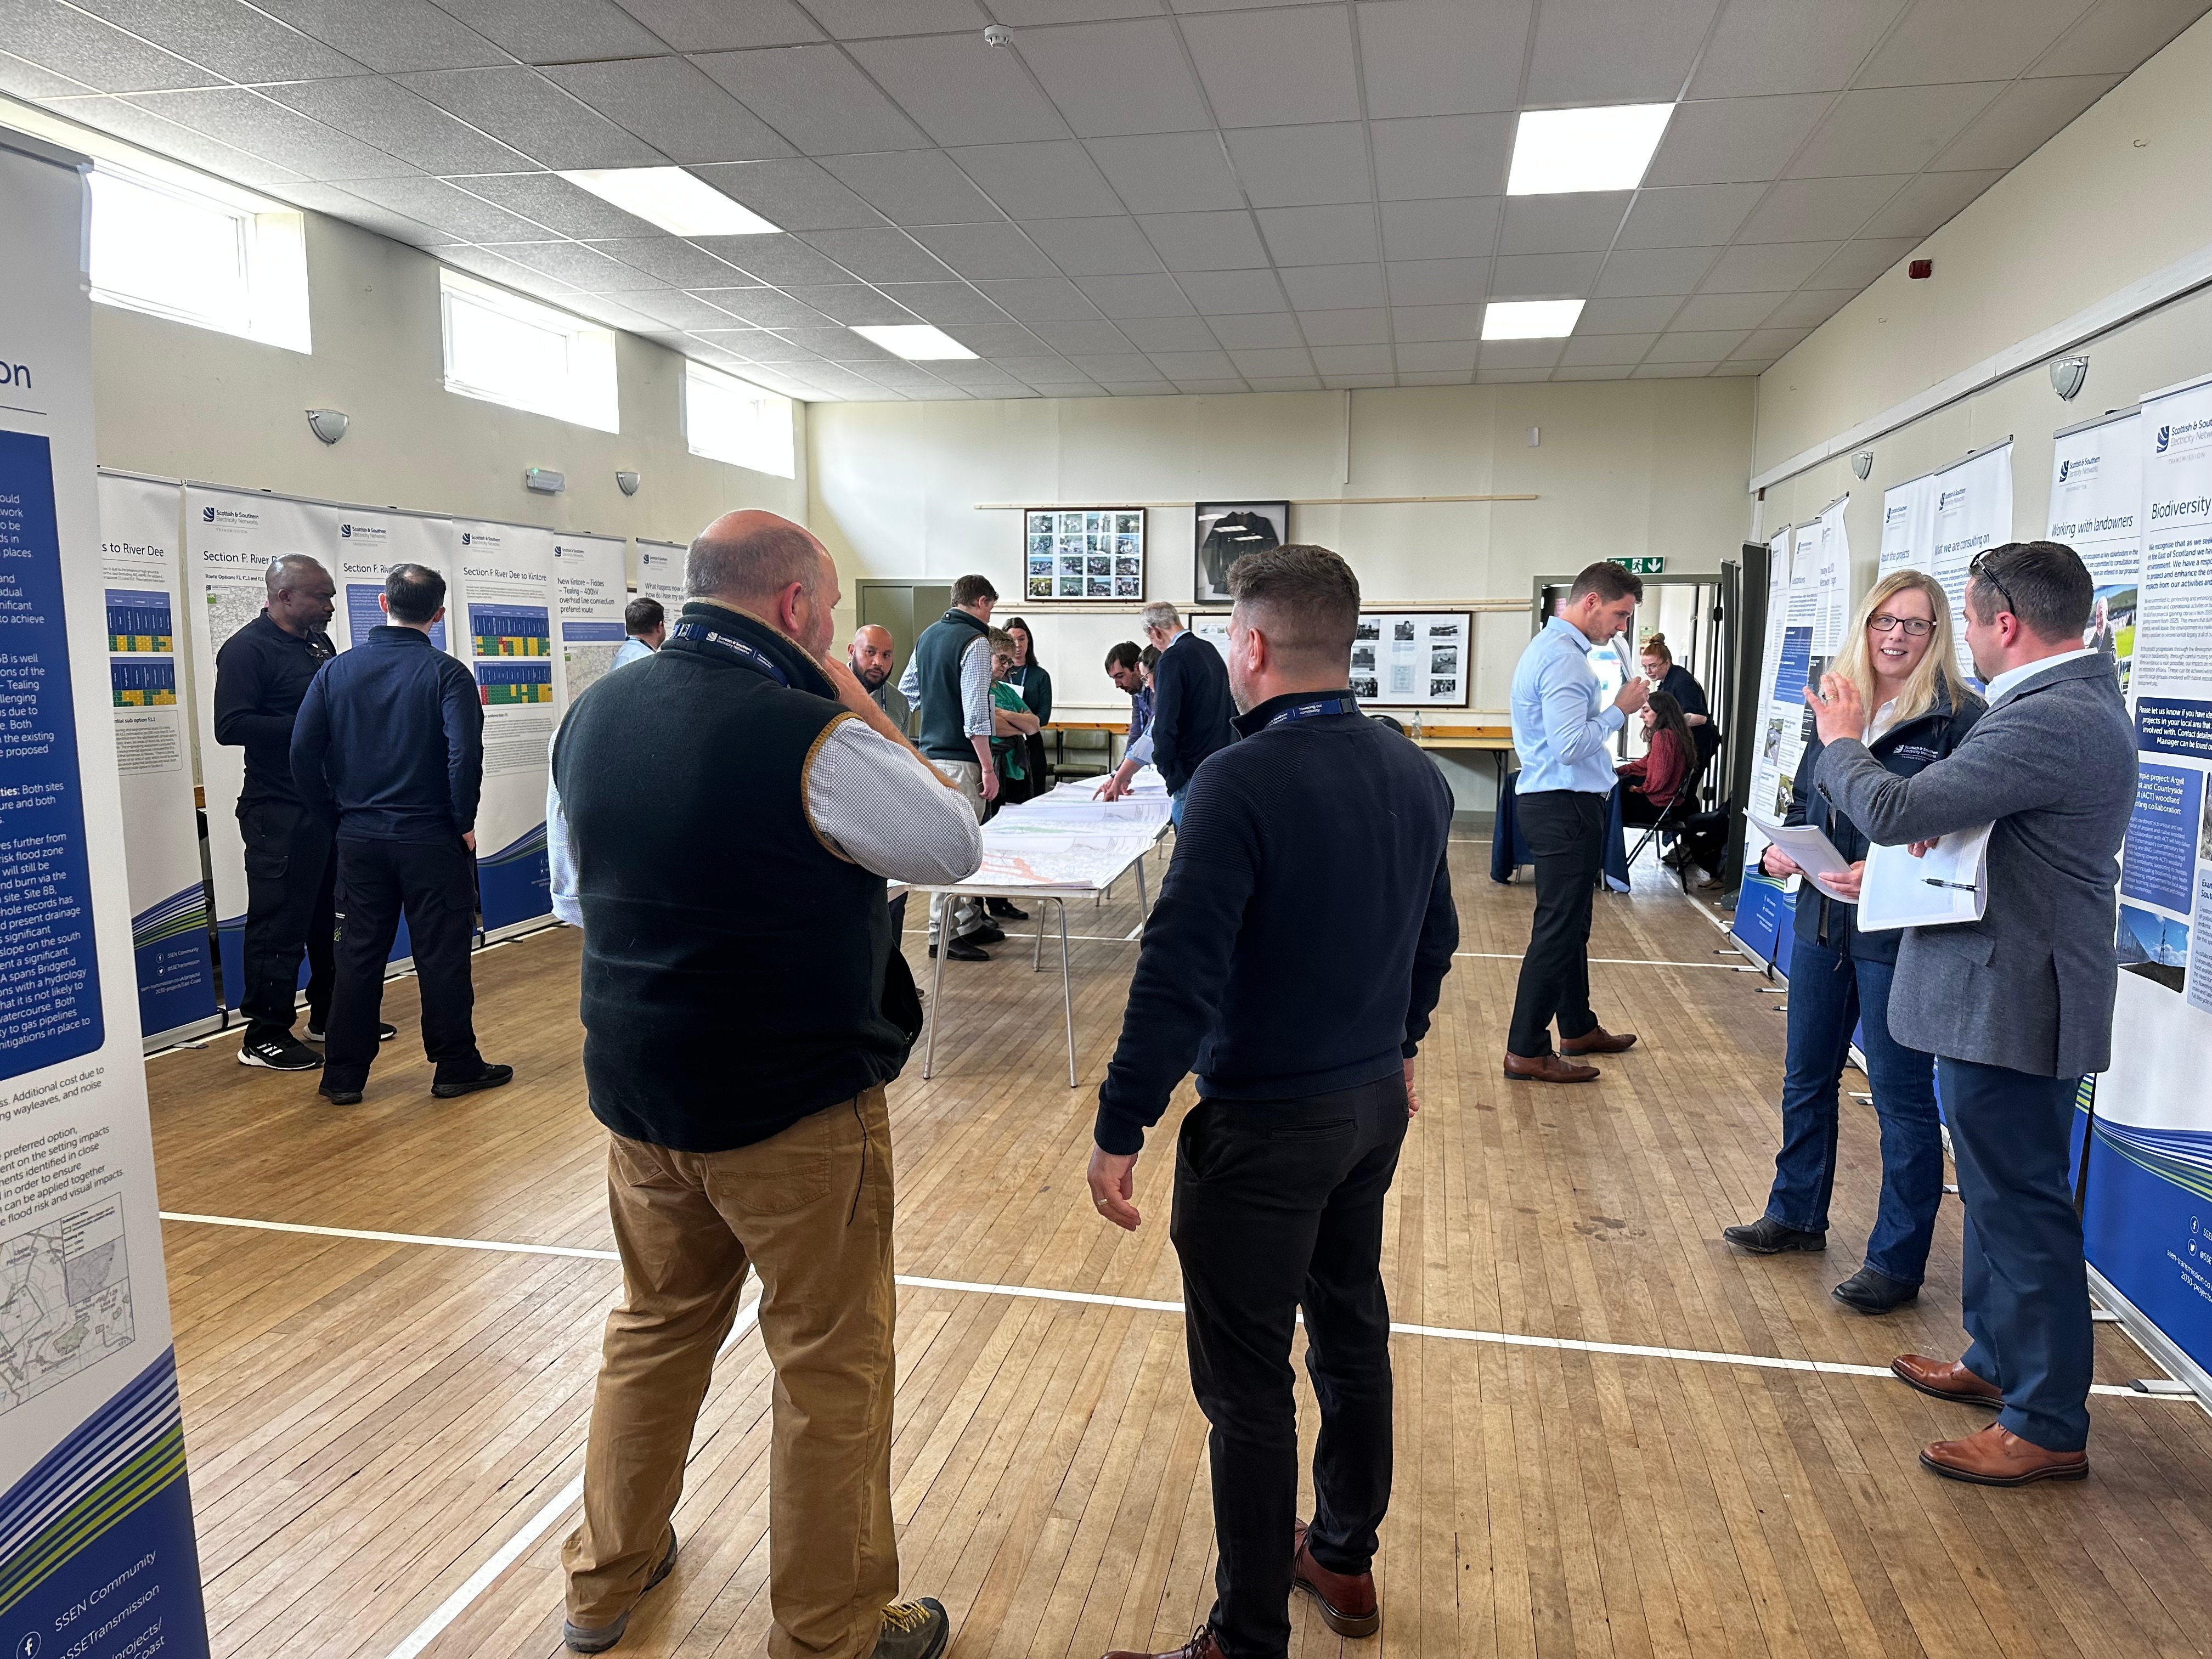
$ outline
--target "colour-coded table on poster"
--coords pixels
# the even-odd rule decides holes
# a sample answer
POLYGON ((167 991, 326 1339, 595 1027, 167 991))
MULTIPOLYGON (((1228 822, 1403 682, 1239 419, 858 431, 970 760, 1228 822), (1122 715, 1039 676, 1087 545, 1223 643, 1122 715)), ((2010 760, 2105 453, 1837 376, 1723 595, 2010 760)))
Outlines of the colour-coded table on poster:
POLYGON ((170 595, 161 590, 107 589, 105 594, 109 651, 118 653, 169 653, 174 650, 173 621, 170 595))
POLYGON ((112 705, 117 708, 174 706, 178 701, 175 667, 173 659, 154 661, 110 660, 110 671, 112 705))
POLYGON ((546 608, 471 603, 468 608, 473 654, 478 657, 550 657, 551 641, 549 613, 546 608))
POLYGON ((550 664, 480 661, 474 665, 481 701, 487 708, 522 705, 550 706, 555 702, 550 664))

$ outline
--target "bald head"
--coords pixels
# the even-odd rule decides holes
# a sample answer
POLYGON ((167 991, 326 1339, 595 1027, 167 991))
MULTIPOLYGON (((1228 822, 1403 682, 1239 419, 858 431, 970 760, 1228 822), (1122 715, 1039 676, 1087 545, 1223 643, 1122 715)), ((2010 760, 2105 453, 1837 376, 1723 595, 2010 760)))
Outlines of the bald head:
POLYGON ((848 665, 865 687, 873 691, 889 678, 895 662, 895 642, 888 629, 872 624, 860 627, 854 635, 848 648, 848 665))
POLYGON ((834 633, 833 610, 840 596, 836 568, 823 544, 803 527, 778 515, 757 509, 728 513, 711 522, 690 545, 686 587, 688 597, 714 601, 754 616, 784 631, 817 659, 829 650, 834 633))
POLYGON ((335 583, 323 566, 310 556, 295 553, 280 556, 270 562, 264 574, 267 611, 271 621, 289 633, 301 637, 326 626, 334 613, 335 583))

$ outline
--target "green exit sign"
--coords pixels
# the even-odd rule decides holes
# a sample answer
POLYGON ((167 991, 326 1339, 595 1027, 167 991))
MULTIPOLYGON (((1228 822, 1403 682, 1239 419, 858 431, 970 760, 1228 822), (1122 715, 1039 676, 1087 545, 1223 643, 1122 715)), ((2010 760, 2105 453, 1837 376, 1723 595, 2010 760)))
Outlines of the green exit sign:
POLYGON ((1666 559, 1662 556, 1624 557, 1614 561, 1628 572, 1641 574, 1657 574, 1664 573, 1666 559))

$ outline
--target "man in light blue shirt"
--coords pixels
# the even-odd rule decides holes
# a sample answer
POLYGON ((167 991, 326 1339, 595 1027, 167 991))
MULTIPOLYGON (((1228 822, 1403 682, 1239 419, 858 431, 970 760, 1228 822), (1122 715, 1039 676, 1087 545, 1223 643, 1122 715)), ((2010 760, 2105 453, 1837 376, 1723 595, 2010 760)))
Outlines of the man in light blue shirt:
POLYGON ((625 609, 625 639, 614 655, 610 670, 647 659, 659 648, 666 635, 665 609, 659 601, 647 597, 630 600, 625 609))
POLYGON ((1529 945, 1523 958, 1504 1065, 1507 1079, 1564 1083, 1593 1081, 1599 1071, 1569 1056, 1626 1050, 1636 1036, 1607 1033, 1589 1006, 1587 951, 1594 886, 1602 863, 1607 799, 1616 783, 1609 741, 1649 697, 1644 681, 1632 676, 1608 705, 1587 656, 1628 628, 1643 591, 1640 579, 1614 562, 1598 562, 1581 572, 1564 604, 1528 647, 1516 666, 1510 702, 1514 744, 1522 762, 1516 793, 1519 823, 1536 866, 1536 905, 1529 945), (1559 1040, 1554 1053, 1550 1029, 1556 1018, 1559 1040))

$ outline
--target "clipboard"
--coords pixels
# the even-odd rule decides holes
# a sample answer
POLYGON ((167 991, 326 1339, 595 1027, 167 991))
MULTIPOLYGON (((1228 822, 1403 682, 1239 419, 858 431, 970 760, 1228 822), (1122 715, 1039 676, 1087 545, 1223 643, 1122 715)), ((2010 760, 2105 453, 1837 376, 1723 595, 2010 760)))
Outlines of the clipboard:
POLYGON ((1940 837, 1923 858, 1914 858, 1907 847, 1877 845, 1870 848, 1856 924, 1863 931, 1941 926, 1983 921, 1987 907, 1987 850, 1993 823, 1954 833, 1940 837))

